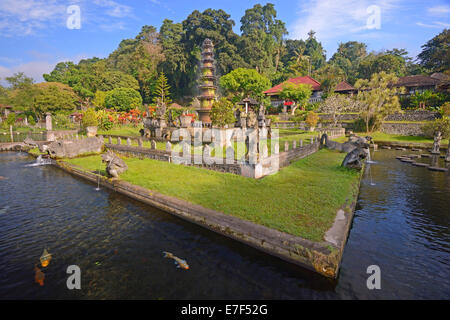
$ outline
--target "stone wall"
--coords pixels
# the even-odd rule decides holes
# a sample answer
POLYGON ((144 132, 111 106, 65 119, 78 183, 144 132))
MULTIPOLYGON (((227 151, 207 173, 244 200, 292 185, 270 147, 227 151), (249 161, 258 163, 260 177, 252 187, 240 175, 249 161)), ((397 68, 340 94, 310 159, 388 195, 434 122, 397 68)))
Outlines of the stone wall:
POLYGON ((381 127, 381 131, 385 133, 392 134, 406 135, 415 136, 419 136, 423 135, 423 132, 422 127, 425 125, 422 123, 383 123, 381 127))
MULTIPOLYGON (((307 144, 301 147, 297 147, 284 152, 279 153, 279 164, 280 168, 287 166, 291 163, 298 160, 303 158, 316 152, 319 150, 320 144, 319 140, 316 136, 313 143, 307 144)), ((291 147, 292 145, 293 144, 288 145, 291 147)))
POLYGON ((384 120, 389 121, 431 121, 441 117, 440 113, 426 110, 413 110, 409 111, 405 111, 402 115, 397 113, 389 116, 384 120))
MULTIPOLYGON (((402 113, 396 113, 387 117, 384 121, 431 121, 441 117, 440 113, 426 110, 409 110, 402 113)), ((359 114, 353 113, 339 115, 339 121, 351 121, 359 119, 359 114)), ((333 117, 329 114, 319 114, 319 118, 322 120, 331 121, 333 117)))

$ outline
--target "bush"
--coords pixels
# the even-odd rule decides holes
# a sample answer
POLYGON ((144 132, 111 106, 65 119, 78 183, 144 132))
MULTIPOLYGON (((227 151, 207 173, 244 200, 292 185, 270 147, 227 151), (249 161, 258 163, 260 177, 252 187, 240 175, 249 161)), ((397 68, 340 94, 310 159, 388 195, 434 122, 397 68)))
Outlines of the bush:
POLYGON ((312 111, 309 111, 307 114, 305 122, 307 123, 309 127, 314 127, 316 126, 319 119, 319 115, 312 111))
POLYGON ((10 113, 9 113, 5 122, 6 123, 8 127, 15 124, 16 118, 16 114, 12 112, 10 113))
MULTIPOLYGON (((353 131, 356 132, 366 132, 366 124, 364 120, 360 118, 353 122, 353 131)), ((377 120, 375 119, 377 118, 372 117, 369 121, 369 126, 370 128, 374 127, 373 131, 376 131, 380 129, 381 127, 382 122, 377 120)))
POLYGON ((52 117, 52 121, 55 128, 62 129, 68 129, 70 126, 70 122, 68 116, 64 114, 58 113, 52 117))
POLYGON ((127 112, 133 109, 139 108, 142 104, 142 98, 138 91, 130 88, 117 88, 107 92, 104 101, 106 107, 114 109, 118 111, 122 111, 127 112))
POLYGON ((440 110, 441 116, 444 117, 444 116, 449 117, 450 115, 450 102, 446 102, 441 106, 440 110))
POLYGON ((234 123, 236 120, 234 116, 234 108, 232 102, 225 98, 221 98, 220 100, 214 102, 211 111, 210 115, 212 123, 220 127, 224 127, 226 125, 234 123))
POLYGON ((28 124, 32 126, 33 126, 37 123, 36 122, 33 116, 29 115, 27 119, 28 120, 28 124))
POLYGON ((92 108, 88 108, 87 110, 83 112, 82 123, 83 128, 85 128, 91 126, 98 126, 98 123, 97 116, 94 109, 92 108))
POLYGON ((267 112, 267 114, 274 115, 282 112, 283 106, 281 105, 277 106, 269 105, 266 110, 267 112))
POLYGON ((450 118, 448 117, 442 117, 444 118, 434 120, 434 121, 428 123, 422 127, 425 136, 429 138, 433 138, 436 132, 440 131, 444 139, 450 138, 450 118))

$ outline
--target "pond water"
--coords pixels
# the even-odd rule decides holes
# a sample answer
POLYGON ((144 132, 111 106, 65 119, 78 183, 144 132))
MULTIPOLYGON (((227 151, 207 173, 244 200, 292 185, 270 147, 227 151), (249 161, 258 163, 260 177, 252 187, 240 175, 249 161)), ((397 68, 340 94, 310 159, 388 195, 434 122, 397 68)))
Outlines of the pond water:
POLYGON ((412 152, 385 150, 373 153, 372 158, 376 163, 368 166, 361 184, 360 194, 350 235, 344 253, 339 278, 333 281, 268 255, 151 207, 104 189, 96 191, 96 185, 74 177, 52 166, 27 166, 35 160, 24 153, 0 153, 0 179, 0 299, 285 299, 371 299, 450 298, 450 224, 448 203, 450 192, 448 173, 435 172, 398 161, 395 156, 412 152), (53 255, 50 265, 42 270, 45 274, 44 287, 34 282, 34 267, 45 248, 53 255), (366 271, 369 265, 378 265, 381 270, 381 290, 368 290, 365 283, 369 275, 366 271), (68 290, 66 269, 70 265, 78 265, 81 270, 81 290, 68 290), (177 269, 173 261, 163 257, 162 251, 169 251, 188 262, 190 270, 177 269))

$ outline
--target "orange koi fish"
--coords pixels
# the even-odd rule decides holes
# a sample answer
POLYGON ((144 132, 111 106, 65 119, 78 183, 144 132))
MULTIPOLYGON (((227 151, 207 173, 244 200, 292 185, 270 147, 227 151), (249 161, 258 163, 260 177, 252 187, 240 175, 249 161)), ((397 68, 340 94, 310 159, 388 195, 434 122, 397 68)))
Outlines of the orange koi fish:
POLYGON ((166 258, 174 259, 175 263, 176 265, 177 263, 177 268, 181 268, 187 270, 189 269, 189 266, 186 261, 179 258, 175 256, 171 253, 169 252, 163 251, 165 259, 166 258))
POLYGON ((40 258, 40 260, 42 267, 47 267, 49 264, 52 258, 51 253, 50 255, 46 249, 44 249, 44 251, 40 258))
POLYGON ((44 284, 45 275, 36 265, 34 269, 35 271, 35 282, 41 286, 45 285, 44 284))

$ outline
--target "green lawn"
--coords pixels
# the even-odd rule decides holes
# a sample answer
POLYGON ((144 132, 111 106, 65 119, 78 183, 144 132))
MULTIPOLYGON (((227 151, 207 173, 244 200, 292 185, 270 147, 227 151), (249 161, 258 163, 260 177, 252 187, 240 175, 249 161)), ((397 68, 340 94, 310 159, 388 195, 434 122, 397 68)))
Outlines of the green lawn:
MULTIPOLYGON (((332 226, 337 210, 345 205, 346 200, 352 200, 351 195, 356 191, 355 186, 358 182, 359 174, 355 171, 339 167, 346 154, 323 149, 282 169, 277 174, 258 180, 235 175, 148 159, 124 158, 129 168, 120 178, 126 181, 167 195, 172 196, 275 229, 315 241, 322 241, 326 231, 332 226)), ((97 171, 101 160, 99 155, 67 160, 68 162, 82 167, 90 171, 97 171)))
POLYGON ((143 127, 142 123, 136 127, 130 125, 116 126, 114 127, 110 130, 98 130, 97 134, 102 135, 117 135, 121 136, 140 137, 141 135, 139 131, 139 130, 143 128, 143 127))
MULTIPOLYGON (((419 136, 406 136, 395 134, 389 134, 381 132, 374 132, 369 134, 375 142, 380 141, 394 142, 413 143, 433 143, 433 139, 423 137, 419 136)), ((332 139, 339 142, 344 142, 349 139, 346 137, 342 137, 335 139, 332 139)), ((441 140, 441 145, 448 145, 448 139, 441 140)), ((365 133, 356 133, 360 136, 365 136, 365 133)))

